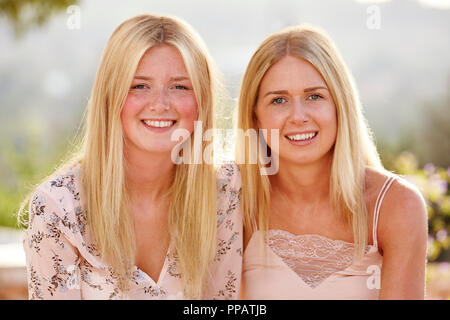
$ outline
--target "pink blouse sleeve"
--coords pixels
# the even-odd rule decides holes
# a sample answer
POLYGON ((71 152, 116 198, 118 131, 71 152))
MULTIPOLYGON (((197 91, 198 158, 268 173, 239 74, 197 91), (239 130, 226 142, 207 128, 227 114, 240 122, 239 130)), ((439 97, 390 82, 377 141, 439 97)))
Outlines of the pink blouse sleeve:
POLYGON ((24 239, 24 247, 26 259, 29 299, 81 299, 81 296, 79 284, 80 276, 78 263, 80 259, 77 250, 70 240, 70 230, 71 224, 63 218, 63 213, 67 210, 56 198, 57 194, 53 194, 51 188, 46 188, 41 185, 34 193, 31 198, 29 210, 29 224, 24 239))
POLYGON ((217 200, 217 221, 218 225, 217 234, 217 249, 216 254, 212 268, 211 279, 205 299, 237 299, 239 292, 241 279, 242 263, 243 231, 242 212, 240 203, 241 193, 241 180, 238 167, 235 163, 227 163, 217 170, 217 185, 218 189, 217 200))

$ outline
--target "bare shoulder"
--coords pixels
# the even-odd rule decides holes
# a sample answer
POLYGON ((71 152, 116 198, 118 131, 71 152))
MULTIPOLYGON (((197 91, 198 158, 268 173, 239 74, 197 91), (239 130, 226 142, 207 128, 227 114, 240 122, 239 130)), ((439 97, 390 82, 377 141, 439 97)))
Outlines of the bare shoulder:
POLYGON ((378 231, 380 246, 384 243, 399 240, 403 240, 409 237, 414 238, 415 236, 420 237, 427 232, 427 213, 426 204, 424 199, 418 188, 404 178, 387 172, 380 172, 369 168, 366 172, 366 183, 372 195, 378 194, 387 178, 392 175, 395 178, 390 187, 387 191, 380 207, 378 231))
POLYGON ((418 188, 404 178, 402 177, 386 171, 380 171, 370 168, 366 168, 366 188, 369 195, 373 197, 378 195, 388 178, 393 176, 394 180, 387 192, 383 203, 383 207, 388 207, 392 210, 397 211, 394 209, 404 208, 407 206, 411 208, 417 207, 421 208, 425 208, 425 202, 423 197, 418 188))
POLYGON ((371 198, 376 197, 381 189, 383 185, 388 178, 389 177, 388 172, 381 171, 373 169, 374 168, 367 167, 365 171, 365 190, 368 197, 371 198))

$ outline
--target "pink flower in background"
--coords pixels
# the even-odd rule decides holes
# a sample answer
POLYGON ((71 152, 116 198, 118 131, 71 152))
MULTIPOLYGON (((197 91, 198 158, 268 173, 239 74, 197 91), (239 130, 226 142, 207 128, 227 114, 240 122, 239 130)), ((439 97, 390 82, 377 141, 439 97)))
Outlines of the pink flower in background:
POLYGON ((424 171, 429 175, 433 174, 435 171, 435 166, 431 163, 426 163, 424 167, 424 171))
POLYGON ((443 229, 439 231, 436 234, 436 240, 440 241, 438 242, 443 242, 447 238, 448 232, 447 234, 447 230, 443 229))

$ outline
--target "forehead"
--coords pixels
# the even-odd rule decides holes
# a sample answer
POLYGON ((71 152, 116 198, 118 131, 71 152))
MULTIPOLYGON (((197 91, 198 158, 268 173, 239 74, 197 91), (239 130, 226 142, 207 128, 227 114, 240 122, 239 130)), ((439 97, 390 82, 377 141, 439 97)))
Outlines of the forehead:
POLYGON ((321 75, 311 63, 304 59, 289 56, 285 56, 280 60, 270 67, 262 79, 260 87, 260 91, 275 90, 279 90, 300 89, 315 86, 323 86, 327 87, 325 81, 321 75))
POLYGON ((137 72, 159 73, 163 70, 183 74, 187 74, 186 68, 182 57, 178 49, 171 45, 165 44, 159 44, 148 49, 142 57, 137 68, 137 72))

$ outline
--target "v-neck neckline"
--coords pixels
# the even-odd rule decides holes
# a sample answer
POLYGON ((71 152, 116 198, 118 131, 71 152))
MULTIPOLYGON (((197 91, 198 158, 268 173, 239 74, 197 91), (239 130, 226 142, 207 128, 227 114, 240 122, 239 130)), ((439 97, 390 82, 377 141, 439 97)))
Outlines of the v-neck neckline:
POLYGON ((134 266, 135 270, 141 274, 148 281, 153 285, 159 287, 161 286, 161 284, 167 273, 169 255, 171 254, 172 250, 172 243, 171 241, 166 252, 164 262, 162 267, 159 273, 158 278, 156 281, 147 273, 136 265, 134 266))

